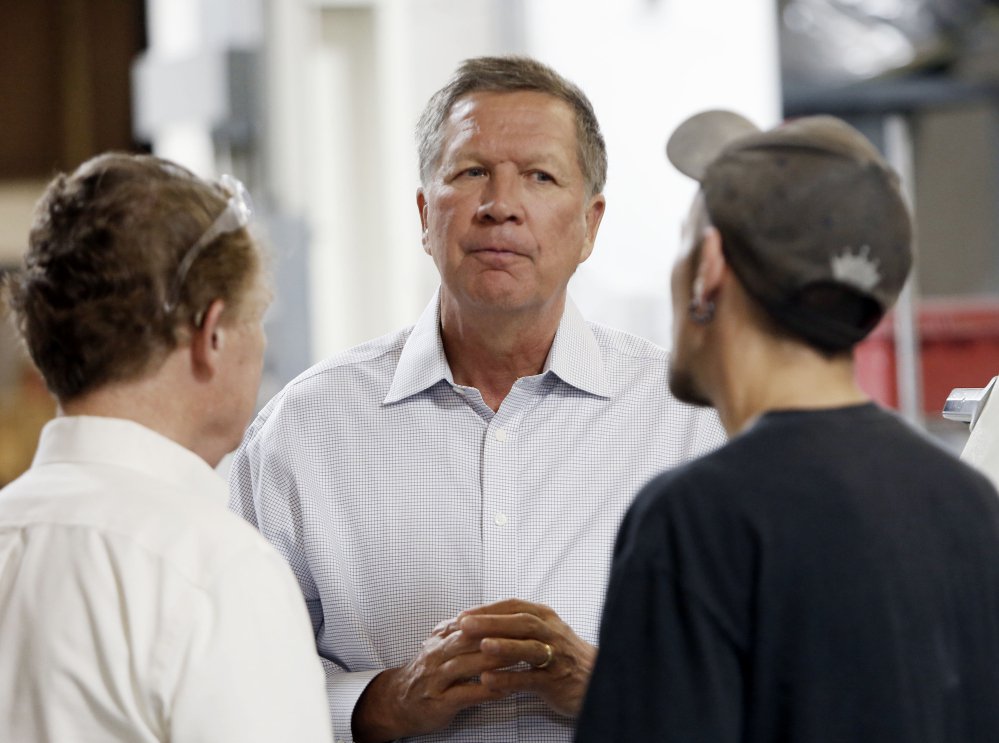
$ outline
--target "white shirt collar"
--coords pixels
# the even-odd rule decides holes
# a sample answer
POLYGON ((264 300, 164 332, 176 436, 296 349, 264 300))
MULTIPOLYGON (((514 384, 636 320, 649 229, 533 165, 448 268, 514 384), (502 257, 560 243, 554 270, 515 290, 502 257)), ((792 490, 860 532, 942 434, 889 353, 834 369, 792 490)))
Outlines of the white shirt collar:
POLYGON ((170 439, 136 422, 124 419, 92 416, 61 416, 47 423, 42 432, 32 467, 38 467, 50 464, 71 463, 103 464, 138 471, 169 483, 182 493, 200 498, 205 493, 223 503, 228 499, 228 492, 225 481, 198 455, 170 439))
MULTIPOLYGON (((601 397, 610 397, 609 387, 599 347, 593 333, 571 298, 567 296, 562 317, 542 372, 552 372, 564 382, 582 391, 601 397)), ((440 332, 439 288, 415 325, 404 346, 384 404, 391 404, 423 391, 443 380, 453 384, 454 380, 444 350, 440 332)))

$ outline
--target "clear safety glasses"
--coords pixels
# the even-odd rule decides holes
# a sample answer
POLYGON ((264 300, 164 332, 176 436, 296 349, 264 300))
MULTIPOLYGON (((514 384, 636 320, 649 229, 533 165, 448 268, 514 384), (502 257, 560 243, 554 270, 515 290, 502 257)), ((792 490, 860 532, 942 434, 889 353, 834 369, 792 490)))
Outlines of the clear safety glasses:
POLYGON ((173 312, 179 303, 181 291, 190 268, 205 248, 221 235, 234 232, 248 225, 253 213, 253 207, 250 195, 243 183, 233 176, 226 174, 219 179, 218 184, 230 195, 223 210, 196 242, 190 247, 180 262, 164 308, 167 313, 173 312))

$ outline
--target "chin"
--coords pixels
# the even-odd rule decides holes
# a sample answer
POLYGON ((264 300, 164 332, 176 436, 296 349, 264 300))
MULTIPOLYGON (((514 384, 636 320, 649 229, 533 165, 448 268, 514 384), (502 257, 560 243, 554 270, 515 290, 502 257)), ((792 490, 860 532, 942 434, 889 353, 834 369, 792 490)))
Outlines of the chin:
POLYGON ((494 307, 500 309, 509 309, 516 308, 526 303, 529 299, 529 293, 525 291, 525 287, 506 276, 498 276, 489 281, 481 281, 468 289, 467 296, 476 304, 486 307, 494 307))
POLYGON ((712 401, 702 392, 693 375, 685 370, 673 366, 669 368, 668 383, 670 391, 677 400, 700 407, 712 407, 712 401))

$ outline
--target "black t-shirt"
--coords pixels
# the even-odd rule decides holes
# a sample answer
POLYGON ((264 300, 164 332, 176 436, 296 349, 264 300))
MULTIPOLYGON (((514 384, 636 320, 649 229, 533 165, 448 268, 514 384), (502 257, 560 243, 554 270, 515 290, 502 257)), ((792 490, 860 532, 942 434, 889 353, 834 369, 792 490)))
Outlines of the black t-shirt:
POLYGON ((577 742, 652 741, 859 743, 999 742, 999 499, 988 481, 891 414, 870 404, 831 410, 772 412, 716 452, 655 478, 638 496, 619 532, 601 630, 600 653, 579 725, 577 742))

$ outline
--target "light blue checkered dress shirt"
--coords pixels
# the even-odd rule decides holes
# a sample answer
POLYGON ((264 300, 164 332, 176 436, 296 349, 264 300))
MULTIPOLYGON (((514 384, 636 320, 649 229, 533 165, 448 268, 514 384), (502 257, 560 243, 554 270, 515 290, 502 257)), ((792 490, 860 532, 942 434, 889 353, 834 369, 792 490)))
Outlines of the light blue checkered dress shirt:
MULTIPOLYGON (((409 662, 436 624, 474 605, 515 597, 551 606, 584 640, 595 644, 613 543, 619 522, 637 490, 654 474, 721 444, 724 435, 715 415, 680 404, 667 393, 665 351, 647 341, 585 321, 569 299, 543 373, 518 380, 495 414, 486 406, 476 389, 455 384, 440 339, 437 295, 413 327, 354 348, 317 365, 296 378, 264 408, 250 428, 231 466, 231 508, 258 528, 289 561, 305 596, 325 669, 336 740, 351 740, 351 712, 366 684, 381 670, 409 662)), ((571 741, 573 722, 549 710, 536 696, 523 694, 463 711, 446 730, 413 740, 459 742, 571 741)))

